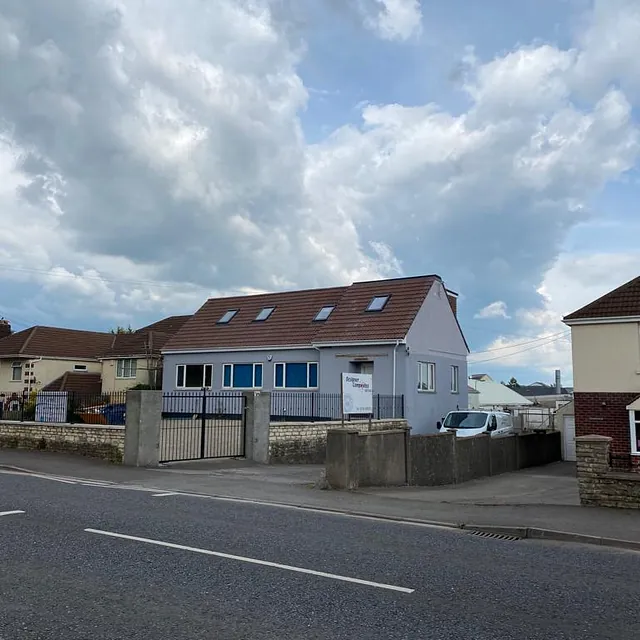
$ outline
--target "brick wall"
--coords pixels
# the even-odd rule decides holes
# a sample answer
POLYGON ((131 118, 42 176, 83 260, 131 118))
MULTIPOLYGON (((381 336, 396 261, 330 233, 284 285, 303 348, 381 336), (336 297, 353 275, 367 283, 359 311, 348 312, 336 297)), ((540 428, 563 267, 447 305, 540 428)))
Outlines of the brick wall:
POLYGON ((116 463, 121 463, 123 458, 125 428, 121 426, 112 426, 81 424, 65 424, 0 422, 0 448, 13 448, 35 450, 46 450, 58 452, 69 452, 103 459, 116 463))
POLYGON ((639 393, 593 393, 575 392, 574 397, 576 436, 599 435, 611 437, 611 463, 614 468, 621 469, 629 469, 632 463, 632 457, 630 453, 630 433, 629 412, 625 408, 638 398, 639 393))
MULTIPOLYGON (((271 423, 269 435, 269 459, 271 463, 293 463, 324 464, 326 456, 327 433, 329 429, 342 429, 341 421, 326 421, 328 422, 304 423, 285 423, 281 422, 271 423)), ((353 421, 345 422, 343 429, 362 433, 402 428, 407 428, 407 421, 403 419, 390 419, 386 420, 371 420, 371 428, 368 421, 353 421)))
POLYGON ((581 505, 633 509, 640 509, 640 473, 625 473, 614 470, 610 467, 610 447, 612 443, 612 438, 598 435, 589 435, 576 438, 577 464, 577 471, 580 499, 581 505))

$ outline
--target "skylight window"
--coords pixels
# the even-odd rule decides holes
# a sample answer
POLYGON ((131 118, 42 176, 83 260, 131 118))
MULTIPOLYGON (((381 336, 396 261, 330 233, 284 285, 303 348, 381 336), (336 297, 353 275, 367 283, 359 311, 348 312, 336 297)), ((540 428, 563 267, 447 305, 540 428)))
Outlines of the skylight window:
POLYGON ((372 312, 382 311, 388 301, 390 296, 386 295, 387 296, 377 296, 372 299, 368 306, 366 310, 372 312))
POLYGON ((237 313, 237 310, 229 310, 224 313, 224 315, 218 320, 218 324, 224 324, 229 323, 232 319, 237 313))
POLYGON ((327 319, 331 314, 335 307, 333 306, 323 306, 318 312, 313 321, 323 321, 327 319))
POLYGON ((255 319, 255 321, 263 321, 267 320, 275 309, 275 307, 264 307, 258 314, 255 319))

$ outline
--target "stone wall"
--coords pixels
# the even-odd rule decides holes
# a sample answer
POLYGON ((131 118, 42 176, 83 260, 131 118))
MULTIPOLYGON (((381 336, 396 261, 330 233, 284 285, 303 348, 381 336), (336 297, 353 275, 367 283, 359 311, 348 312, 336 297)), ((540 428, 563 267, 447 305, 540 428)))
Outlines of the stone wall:
POLYGON ((333 421, 310 423, 291 423, 279 422, 271 423, 269 433, 269 463, 291 463, 324 464, 326 457, 327 435, 328 430, 341 429, 363 433, 393 429, 402 429, 407 428, 407 421, 403 419, 380 420, 346 421, 343 428, 341 421, 333 421))
POLYGON ((638 398, 639 393, 594 393, 576 392, 574 395, 576 436, 600 435, 612 438, 611 445, 611 465, 615 468, 621 470, 628 470, 631 465, 629 413, 626 408, 638 398))
POLYGON ((2 421, 0 425, 0 448, 13 448, 35 450, 45 450, 57 452, 69 452, 104 459, 114 463, 122 463, 124 450, 125 427, 83 424, 58 424, 27 422, 14 422, 2 421))
POLYGON ((626 473, 613 470, 610 463, 611 459, 610 453, 612 441, 612 437, 597 435, 589 435, 576 438, 577 463, 577 473, 581 505, 635 509, 640 509, 640 473, 630 472, 626 473))

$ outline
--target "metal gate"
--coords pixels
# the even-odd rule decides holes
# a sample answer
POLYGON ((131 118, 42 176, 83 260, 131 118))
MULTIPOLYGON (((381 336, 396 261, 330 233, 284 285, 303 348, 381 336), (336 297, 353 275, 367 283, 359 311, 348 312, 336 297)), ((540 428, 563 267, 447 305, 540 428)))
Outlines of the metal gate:
POLYGON ((192 392, 171 392, 163 394, 163 405, 160 444, 160 462, 166 462, 229 457, 241 457, 245 455, 245 420, 246 398, 241 394, 217 393, 204 390, 192 392))

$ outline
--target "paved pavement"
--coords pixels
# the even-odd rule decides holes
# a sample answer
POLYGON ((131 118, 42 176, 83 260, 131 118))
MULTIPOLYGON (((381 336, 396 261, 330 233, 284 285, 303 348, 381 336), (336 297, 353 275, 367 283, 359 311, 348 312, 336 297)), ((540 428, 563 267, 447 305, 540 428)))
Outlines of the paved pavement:
POLYGON ((639 553, 583 545, 487 539, 459 531, 278 507, 151 491, 133 483, 109 485, 107 480, 80 483, 60 478, 0 473, 0 637, 4 640, 57 639, 73 640, 158 639, 357 639, 472 638, 477 640, 538 639, 626 640, 640 637, 639 598, 637 586, 640 564, 639 553))
POLYGON ((273 502, 324 509, 349 511, 389 517, 459 524, 538 528, 592 536, 640 542, 640 511, 587 508, 577 506, 577 490, 572 464, 562 463, 471 482, 453 487, 366 489, 356 492, 321 491, 315 488, 323 467, 302 465, 262 466, 239 460, 221 460, 172 465, 161 470, 151 470, 121 467, 75 456, 10 450, 0 450, 0 466, 14 466, 47 473, 104 480, 128 486, 139 486, 168 491, 222 496, 257 501, 273 502))

